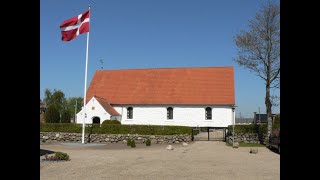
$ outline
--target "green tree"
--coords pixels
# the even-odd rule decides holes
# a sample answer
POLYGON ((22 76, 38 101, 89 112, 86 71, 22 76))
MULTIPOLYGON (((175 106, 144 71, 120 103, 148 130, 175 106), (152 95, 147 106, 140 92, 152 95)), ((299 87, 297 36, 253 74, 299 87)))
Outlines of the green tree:
POLYGON ((74 117, 76 112, 77 114, 81 109, 82 105, 81 103, 83 98, 81 97, 69 97, 66 102, 67 110, 68 112, 70 117, 74 117))
POLYGON ((54 89, 52 93, 51 90, 47 89, 45 89, 45 96, 44 101, 48 107, 49 106, 52 104, 57 105, 55 106, 59 109, 57 110, 62 110, 64 106, 65 101, 66 101, 64 93, 60 90, 58 90, 54 89))
POLYGON ((44 97, 43 101, 46 105, 48 107, 51 103, 52 92, 47 88, 46 88, 44 93, 45 97, 44 97))
POLYGON ((257 11, 255 18, 249 21, 249 27, 247 31, 243 31, 236 35, 235 40, 236 45, 238 48, 238 54, 234 61, 239 64, 239 65, 249 69, 258 76, 265 82, 266 93, 265 100, 266 110, 268 117, 268 139, 272 129, 272 105, 276 104, 273 100, 278 99, 270 95, 270 88, 280 88, 280 8, 278 4, 269 2, 258 12, 257 11))
POLYGON ((45 102, 47 106, 47 110, 50 113, 46 112, 45 119, 46 122, 57 123, 61 122, 65 123, 69 123, 70 121, 70 117, 71 117, 67 107, 67 102, 64 93, 60 90, 58 90, 54 89, 52 93, 49 89, 45 89, 45 95, 44 102, 45 102))
POLYGON ((57 108, 54 104, 52 104, 48 106, 46 111, 44 115, 45 121, 47 123, 59 123, 60 121, 60 114, 57 108))
POLYGON ((61 123, 70 123, 71 116, 70 115, 69 111, 66 110, 62 112, 61 117, 61 123))

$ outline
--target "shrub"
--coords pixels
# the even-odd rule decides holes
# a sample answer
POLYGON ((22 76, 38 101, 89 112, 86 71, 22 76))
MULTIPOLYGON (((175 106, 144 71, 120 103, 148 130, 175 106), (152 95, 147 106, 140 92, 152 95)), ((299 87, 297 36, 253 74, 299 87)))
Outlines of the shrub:
POLYGON ((69 159, 69 155, 66 153, 60 152, 56 152, 55 155, 56 159, 60 160, 64 160, 68 161, 69 159))
POLYGON ((152 140, 148 139, 146 141, 146 146, 150 146, 151 145, 151 141, 152 140))
POLYGON ((130 137, 127 141, 127 146, 131 146, 132 139, 131 141, 130 137))
POLYGON ((132 140, 131 143, 131 148, 135 148, 136 147, 135 140, 132 140))
MULTIPOLYGON (((105 124, 100 127, 100 125, 98 124, 93 124, 91 128, 86 128, 85 127, 86 133, 97 134, 129 134, 152 135, 163 135, 186 134, 191 134, 192 130, 192 128, 191 127, 181 126, 169 126, 147 125, 131 125, 109 124, 105 124)), ((82 124, 64 123, 40 123, 40 132, 58 132, 77 133, 81 133, 82 131, 82 124)))
MULTIPOLYGON (((40 126, 40 132, 59 132, 76 133, 81 133, 82 131, 82 124, 63 123, 62 123, 41 123, 40 126)), ((86 128, 87 131, 90 128, 86 128)))
POLYGON ((273 124, 272 127, 272 129, 280 129, 280 124, 273 124))
POLYGON ((102 123, 102 125, 111 124, 121 124, 121 122, 117 120, 104 120, 102 123))
POLYGON ((277 114, 274 118, 274 124, 280 124, 280 114, 277 114))
MULTIPOLYGON (((267 124, 259 124, 261 125, 254 124, 250 124, 248 125, 235 125, 234 128, 235 133, 258 133, 260 134, 267 133, 267 124)), ((228 132, 233 132, 233 126, 231 125, 229 126, 228 127, 228 132)))
POLYGON ((51 156, 45 155, 45 159, 42 160, 53 161, 57 161, 58 160, 57 157, 53 156, 51 156))
POLYGON ((60 152, 56 152, 54 155, 50 156, 47 155, 49 154, 45 154, 45 159, 43 160, 52 161, 64 160, 66 161, 70 160, 69 155, 66 153, 60 152))
POLYGON ((199 131, 197 130, 193 130, 193 135, 195 135, 199 134, 199 131))
POLYGON ((280 114, 276 115, 274 118, 274 122, 272 128, 273 129, 280 129, 280 114))

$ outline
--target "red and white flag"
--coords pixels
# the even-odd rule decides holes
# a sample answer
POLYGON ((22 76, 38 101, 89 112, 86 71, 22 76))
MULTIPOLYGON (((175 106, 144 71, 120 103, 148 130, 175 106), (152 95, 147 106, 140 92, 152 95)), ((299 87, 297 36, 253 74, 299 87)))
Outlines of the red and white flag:
POLYGON ((75 38, 80 34, 81 34, 89 32, 89 28, 90 24, 89 25, 90 10, 87 10, 87 11, 79 15, 65 21, 61 23, 60 27, 62 36, 62 41, 69 41, 75 38))

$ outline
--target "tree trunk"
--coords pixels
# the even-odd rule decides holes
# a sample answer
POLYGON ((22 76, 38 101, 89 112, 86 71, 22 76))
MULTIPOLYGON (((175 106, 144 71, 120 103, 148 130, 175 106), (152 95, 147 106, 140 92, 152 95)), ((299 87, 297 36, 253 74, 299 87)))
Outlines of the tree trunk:
POLYGON ((269 141, 269 137, 271 133, 272 129, 272 111, 271 109, 272 105, 270 99, 270 83, 267 83, 266 88, 266 95, 265 102, 267 114, 268 119, 267 124, 268 122, 267 127, 267 142, 266 142, 268 146, 269 141))
POLYGON ((267 141, 266 143, 268 147, 269 145, 269 139, 272 129, 272 108, 271 110, 272 105, 270 97, 270 89, 271 81, 272 81, 270 76, 271 70, 271 59, 270 59, 272 43, 271 40, 271 36, 269 27, 267 28, 269 40, 267 58, 267 65, 266 69, 267 74, 266 85, 266 97, 265 101, 267 114, 267 141))

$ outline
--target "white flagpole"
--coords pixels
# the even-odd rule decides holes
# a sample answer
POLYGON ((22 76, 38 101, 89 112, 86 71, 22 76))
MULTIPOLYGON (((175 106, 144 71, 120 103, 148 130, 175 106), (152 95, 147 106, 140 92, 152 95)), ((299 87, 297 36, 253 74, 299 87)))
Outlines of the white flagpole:
MULTIPOLYGON (((88 60, 88 56, 89 40, 89 35, 90 29, 89 32, 87 34, 87 42, 86 55, 86 59, 85 74, 84 92, 84 100, 83 98, 84 105, 83 103, 84 107, 84 112, 83 121, 82 136, 82 144, 86 143, 84 142, 85 136, 85 127, 86 111, 86 93, 87 77, 87 72, 88 60)), ((90 12, 90 4, 89 6, 89 14, 90 12)), ((89 16, 91 20, 91 15, 89 16)))

